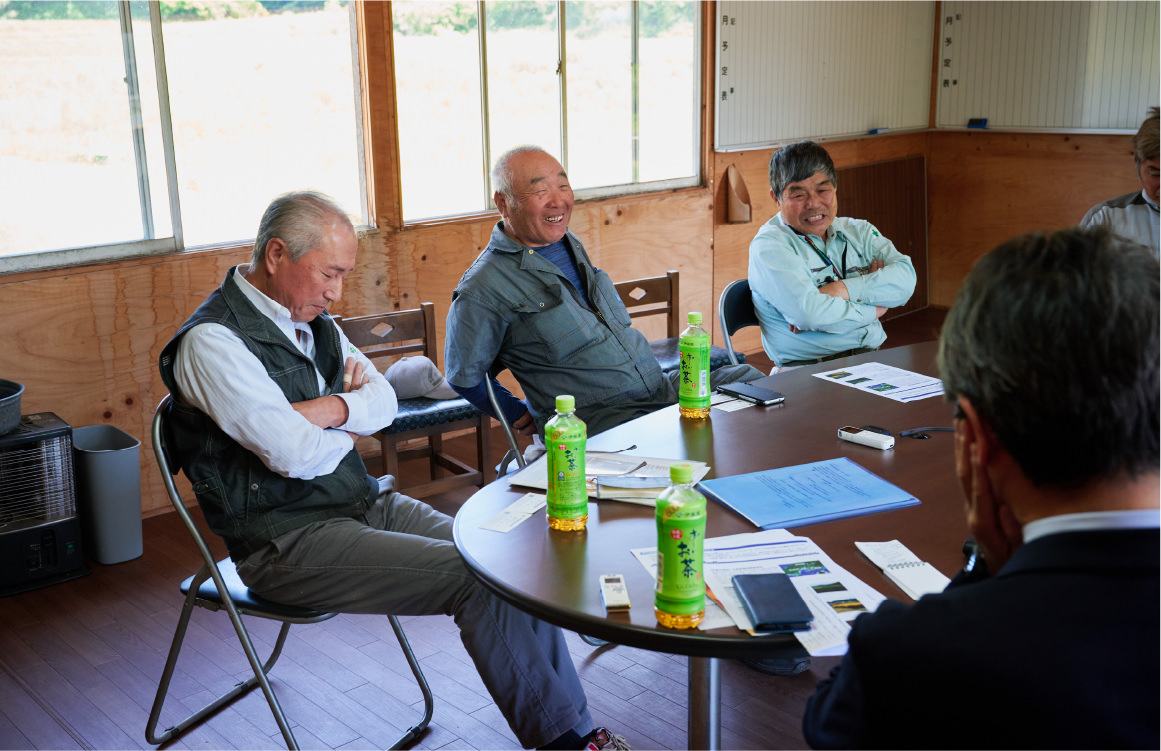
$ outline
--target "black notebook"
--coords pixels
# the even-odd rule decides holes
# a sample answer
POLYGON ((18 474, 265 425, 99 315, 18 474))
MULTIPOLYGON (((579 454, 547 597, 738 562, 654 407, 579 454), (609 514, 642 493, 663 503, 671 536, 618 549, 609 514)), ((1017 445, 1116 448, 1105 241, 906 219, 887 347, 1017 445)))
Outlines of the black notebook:
POLYGON ((807 605, 787 574, 779 573, 741 574, 732 577, 732 581, 742 603, 753 624, 755 631, 766 632, 807 631, 813 617, 807 605))

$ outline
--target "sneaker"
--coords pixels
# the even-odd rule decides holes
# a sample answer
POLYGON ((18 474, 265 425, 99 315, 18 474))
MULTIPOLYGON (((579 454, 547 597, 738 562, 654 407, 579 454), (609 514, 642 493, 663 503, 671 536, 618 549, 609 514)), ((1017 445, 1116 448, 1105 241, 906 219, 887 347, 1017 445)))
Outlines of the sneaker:
POLYGON ((612 749, 616 751, 630 751, 631 747, 624 737, 613 733, 606 728, 602 727, 598 727, 591 732, 586 740, 586 745, 583 747, 584 751, 601 751, 607 749, 612 749))
POLYGON ((784 676, 791 676, 799 674, 809 669, 811 665, 810 658, 806 657, 796 657, 782 658, 778 657, 760 658, 744 658, 739 661, 750 668, 766 674, 784 676))

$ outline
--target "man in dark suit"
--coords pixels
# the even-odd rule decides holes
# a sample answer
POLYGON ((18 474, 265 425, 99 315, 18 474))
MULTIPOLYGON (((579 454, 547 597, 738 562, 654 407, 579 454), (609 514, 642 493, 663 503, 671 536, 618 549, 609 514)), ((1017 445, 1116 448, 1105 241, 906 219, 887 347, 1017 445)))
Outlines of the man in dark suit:
POLYGON ((940 338, 939 363, 947 398, 955 404, 955 452, 974 549, 967 568, 942 593, 927 595, 911 606, 891 600, 854 622, 847 654, 806 705, 803 734, 813 747, 1038 748, 1160 748, 1161 740, 1159 577, 1159 266, 1147 250, 1099 229, 1025 235, 1002 245, 980 260, 961 287, 940 338))

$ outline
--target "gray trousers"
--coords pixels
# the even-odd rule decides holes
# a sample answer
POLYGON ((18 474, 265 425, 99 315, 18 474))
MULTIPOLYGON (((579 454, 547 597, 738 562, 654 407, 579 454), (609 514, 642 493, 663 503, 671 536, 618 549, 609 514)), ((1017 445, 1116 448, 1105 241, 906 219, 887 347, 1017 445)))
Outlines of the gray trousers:
POLYGON ((593 728, 587 700, 561 631, 503 602, 483 588, 464 563, 452 541, 452 519, 421 502, 393 491, 393 478, 387 478, 387 488, 362 518, 335 519, 311 524, 282 535, 237 564, 238 575, 255 592, 274 601, 337 612, 403 615, 450 614, 461 631, 461 638, 491 696, 525 749, 543 745, 572 729, 584 738, 593 728))

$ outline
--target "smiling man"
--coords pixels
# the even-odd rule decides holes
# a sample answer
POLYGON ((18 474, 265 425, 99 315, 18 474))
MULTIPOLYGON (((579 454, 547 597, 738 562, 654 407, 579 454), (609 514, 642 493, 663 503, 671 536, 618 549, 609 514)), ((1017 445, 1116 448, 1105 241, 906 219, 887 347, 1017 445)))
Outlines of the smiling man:
MULTIPOLYGON (((494 200, 502 218, 494 227, 489 243, 457 285, 447 319, 445 357, 448 381, 455 390, 490 415, 484 381, 501 370, 509 368, 525 393, 526 404, 493 381, 504 415, 523 435, 542 435, 545 422, 553 416, 556 395, 571 394, 576 398, 576 410, 592 435, 677 401, 676 377, 663 374, 645 337, 631 326, 631 319, 608 274, 594 267, 578 237, 568 231, 574 200, 566 172, 557 160, 538 147, 523 145, 500 156, 493 170, 494 200)), ((719 367, 711 376, 712 385, 761 377, 760 373, 748 365, 719 367)))
POLYGON ((805 141, 788 145, 774 154, 769 167, 771 194, 780 211, 760 229, 751 244, 748 275, 766 353, 776 364, 775 371, 877 349, 887 338, 878 319, 890 308, 905 304, 915 289, 916 275, 910 259, 901 253, 867 221, 837 216, 837 179, 833 163, 827 152, 815 142, 805 141))

